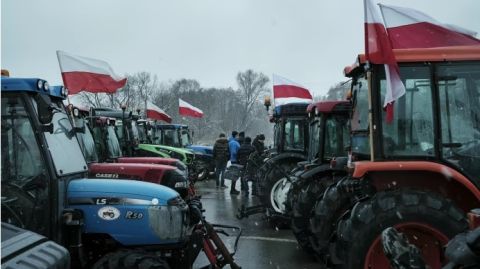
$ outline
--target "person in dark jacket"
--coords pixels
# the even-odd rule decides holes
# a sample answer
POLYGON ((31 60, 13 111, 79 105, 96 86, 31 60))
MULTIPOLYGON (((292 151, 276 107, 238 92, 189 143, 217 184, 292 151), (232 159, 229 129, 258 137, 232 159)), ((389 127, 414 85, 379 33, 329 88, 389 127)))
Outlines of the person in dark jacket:
POLYGON ((241 179, 241 189, 244 193, 245 196, 248 196, 249 189, 248 186, 248 173, 246 173, 247 166, 247 162, 251 153, 255 151, 255 149, 251 144, 251 139, 250 137, 246 137, 243 144, 242 143, 237 153, 237 157, 239 164, 243 166, 244 172, 241 179))
POLYGON ((228 160, 230 159, 229 145, 225 134, 221 133, 215 143, 213 149, 213 157, 215 161, 216 169, 215 168, 216 176, 216 188, 222 187, 226 188, 224 181, 224 175, 228 160))
POLYGON ((264 153, 265 149, 264 143, 265 137, 263 134, 260 134, 256 136, 252 144, 255 149, 259 155, 262 155, 264 153))
POLYGON ((241 146, 244 142, 245 140, 245 132, 241 131, 243 132, 238 133, 238 138, 237 140, 241 146))

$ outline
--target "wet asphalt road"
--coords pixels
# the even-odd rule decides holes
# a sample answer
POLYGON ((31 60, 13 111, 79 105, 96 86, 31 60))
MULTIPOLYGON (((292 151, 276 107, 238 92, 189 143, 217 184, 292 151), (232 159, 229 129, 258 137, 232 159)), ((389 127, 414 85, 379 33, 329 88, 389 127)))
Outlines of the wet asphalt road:
MULTIPOLYGON (((271 226, 267 221, 263 219, 263 215, 259 214, 240 220, 235 217, 238 208, 245 202, 247 206, 258 204, 256 196, 244 197, 242 193, 238 195, 230 195, 229 189, 215 189, 215 180, 211 179, 210 180, 196 183, 197 190, 202 197, 202 201, 205 211, 205 215, 208 221, 212 223, 225 224, 242 227, 243 231, 242 236, 239 241, 237 253, 234 257, 236 262, 244 269, 257 268, 271 268, 276 269, 299 268, 304 269, 317 268, 323 268, 312 257, 302 251, 298 246, 290 229, 279 229, 271 226)), ((194 268, 199 268, 209 263, 202 251, 194 264, 194 268)), ((234 236, 229 237, 221 236, 229 249, 233 249, 234 241, 234 236)), ((228 231, 232 235, 236 231, 228 231)), ((237 189, 241 188, 238 181, 237 189)), ((229 186, 230 180, 225 183, 229 186)))

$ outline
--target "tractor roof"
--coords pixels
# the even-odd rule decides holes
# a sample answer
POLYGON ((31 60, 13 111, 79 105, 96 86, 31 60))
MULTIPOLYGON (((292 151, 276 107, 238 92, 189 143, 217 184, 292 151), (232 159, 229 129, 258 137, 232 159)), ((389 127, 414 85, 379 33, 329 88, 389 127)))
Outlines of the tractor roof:
POLYGON ((343 100, 339 100, 337 101, 321 101, 316 103, 310 104, 307 108, 307 112, 309 113, 313 112, 314 108, 319 113, 325 114, 327 113, 342 112, 346 112, 350 111, 351 107, 351 105, 349 101, 343 100))
MULTIPOLYGON (((427 48, 407 49, 394 49, 393 51, 397 62, 432 62, 455 61, 465 61, 480 60, 480 46, 452 46, 450 47, 427 48)), ((366 59, 364 54, 359 54, 356 62, 352 65, 344 68, 344 72, 345 76, 350 77, 354 75, 357 68, 365 63, 366 59)))
POLYGON ((284 116, 306 116, 307 113, 306 110, 309 104, 307 103, 294 103, 290 104, 287 104, 276 106, 273 112, 273 118, 276 118, 284 116))
POLYGON ((93 116, 101 116, 113 118, 120 119, 123 117, 127 119, 131 119, 135 120, 139 119, 139 115, 135 114, 132 114, 131 110, 130 112, 125 111, 125 113, 121 110, 117 110, 110 108, 94 108, 93 111, 93 116))
POLYGON ((48 95, 52 97, 64 99, 66 98, 67 92, 62 86, 56 86, 50 87, 47 81, 37 78, 19 78, 1 77, 1 92, 31 92, 44 94, 48 95))
POLYGON ((158 129, 188 129, 188 125, 180 124, 157 124, 156 127, 158 129))

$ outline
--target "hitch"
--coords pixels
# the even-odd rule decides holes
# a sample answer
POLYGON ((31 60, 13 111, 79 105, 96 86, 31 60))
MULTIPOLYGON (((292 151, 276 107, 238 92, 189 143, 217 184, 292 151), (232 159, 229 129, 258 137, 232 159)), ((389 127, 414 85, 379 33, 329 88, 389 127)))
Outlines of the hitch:
POLYGON ((247 207, 244 205, 241 206, 241 208, 239 208, 237 213, 236 216, 239 220, 244 218, 248 218, 251 215, 259 214, 264 213, 266 209, 264 205, 260 204, 262 205, 259 205, 247 207))

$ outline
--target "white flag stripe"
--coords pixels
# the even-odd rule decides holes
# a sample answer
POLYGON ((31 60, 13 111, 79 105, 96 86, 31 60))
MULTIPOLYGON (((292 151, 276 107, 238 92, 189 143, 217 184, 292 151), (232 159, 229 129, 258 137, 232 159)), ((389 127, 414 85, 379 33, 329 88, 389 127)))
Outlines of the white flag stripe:
POLYGON ((293 97, 290 97, 286 98, 275 98, 275 106, 277 106, 285 104, 298 103, 312 103, 312 99, 301 98, 293 97))
POLYGON ((61 51, 57 51, 57 56, 59 61, 61 72, 84 72, 102 74, 111 76, 114 79, 118 81, 125 78, 116 74, 107 62, 100 60, 79 56, 74 55, 61 51))
POLYGON ((186 102, 181 99, 179 99, 179 106, 182 107, 189 108, 193 110, 203 114, 203 111, 196 107, 195 107, 192 105, 186 102))
POLYGON ((165 111, 149 101, 147 101, 147 109, 154 110, 158 112, 166 114, 165 111))
POLYGON ((453 31, 472 36, 478 34, 474 31, 458 26, 450 24, 444 24, 440 22, 432 17, 420 11, 414 9, 403 7, 379 4, 383 17, 385 21, 385 27, 390 28, 397 27, 417 23, 426 22, 434 24, 448 29, 453 31))
POLYGON ((273 74, 273 85, 291 85, 303 88, 307 89, 305 87, 297 83, 280 76, 275 74, 273 74))

